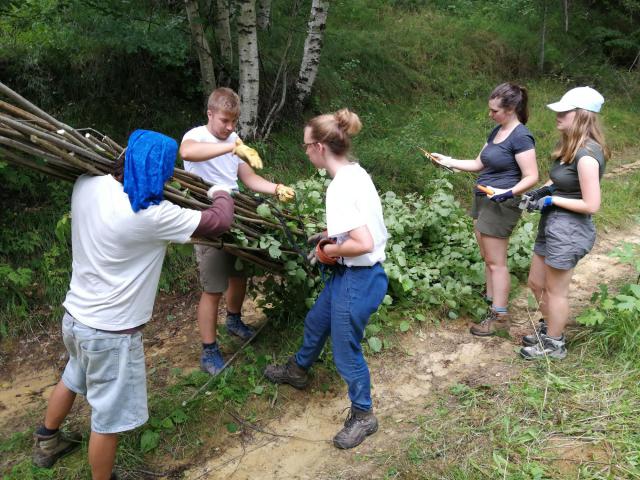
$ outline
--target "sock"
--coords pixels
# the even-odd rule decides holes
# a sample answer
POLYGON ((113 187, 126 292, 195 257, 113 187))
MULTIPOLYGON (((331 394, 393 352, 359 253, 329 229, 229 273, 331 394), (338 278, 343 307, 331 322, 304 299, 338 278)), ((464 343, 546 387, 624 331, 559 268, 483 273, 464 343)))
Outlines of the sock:
POLYGON ((234 313, 227 311, 227 320, 231 320, 232 322, 236 321, 237 322, 241 322, 241 314, 240 312, 236 313, 234 313))
POLYGON ((560 336, 553 336, 547 335, 547 339, 548 338, 558 341, 559 341, 563 340, 563 336, 562 335, 560 336))
POLYGON ((39 435, 46 436, 50 436, 55 434, 55 433, 59 431, 59 429, 50 429, 46 428, 43 423, 35 432, 39 435))
POLYGON ((494 305, 493 307, 492 305, 493 310, 498 314, 502 314, 503 315, 508 313, 508 311, 507 307, 498 307, 494 305))
POLYGON ((212 342, 214 343, 206 344, 204 343, 202 344, 203 350, 217 350, 218 348, 217 342, 212 342))

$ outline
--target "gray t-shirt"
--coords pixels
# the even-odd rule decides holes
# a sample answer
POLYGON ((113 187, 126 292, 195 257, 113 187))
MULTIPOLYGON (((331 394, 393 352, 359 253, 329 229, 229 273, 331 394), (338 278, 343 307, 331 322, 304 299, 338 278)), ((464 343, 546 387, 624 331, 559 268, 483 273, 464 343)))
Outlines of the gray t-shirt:
POLYGON ((559 159, 555 160, 550 170, 550 178, 553 182, 556 188, 554 195, 566 198, 577 199, 582 199, 582 194, 579 181, 578 170, 578 164, 581 158, 588 156, 595 158, 599 165, 599 177, 602 178, 605 168, 605 163, 604 154, 601 146, 597 143, 593 141, 588 141, 585 146, 578 149, 572 163, 561 163, 559 159))
MULTIPOLYGON (((518 124, 513 130, 506 139, 499 143, 494 143, 493 141, 501 126, 494 128, 488 137, 486 146, 481 153, 480 157, 484 167, 478 178, 477 184, 484 185, 488 185, 499 188, 508 189, 517 184, 522 179, 522 172, 515 158, 515 155, 535 148, 535 141, 529 129, 524 124, 518 124)), ((475 192, 479 195, 485 195, 480 192, 475 192)))

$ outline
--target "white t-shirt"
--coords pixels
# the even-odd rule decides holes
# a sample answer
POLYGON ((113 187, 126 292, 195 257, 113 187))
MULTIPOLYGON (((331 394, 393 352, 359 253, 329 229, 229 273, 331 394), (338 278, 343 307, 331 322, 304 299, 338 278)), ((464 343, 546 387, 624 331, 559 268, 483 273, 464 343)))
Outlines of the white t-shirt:
POLYGON ((327 189, 326 202, 327 231, 329 237, 335 237, 338 243, 344 242, 348 236, 348 232, 365 224, 373 238, 374 248, 372 252, 355 257, 345 257, 339 262, 349 266, 370 266, 385 260, 385 248, 388 235, 384 222, 382 208, 379 196, 369 175, 358 163, 352 163, 340 168, 327 189))
MULTIPOLYGON (((231 152, 202 162, 196 162, 184 161, 185 170, 199 176, 203 179, 215 185, 229 187, 234 189, 238 189, 238 168, 242 160, 231 152)), ((182 142, 186 140, 193 140, 198 142, 219 143, 234 143, 238 136, 234 131, 227 139, 222 140, 211 134, 206 125, 194 128, 184 135, 182 142)))
POLYGON ((199 211, 184 209, 166 200, 134 213, 122 184, 109 175, 94 177, 80 176, 74 186, 72 198, 72 277, 69 290, 63 305, 68 312, 80 322, 94 328, 113 331, 136 327, 147 322, 151 316, 164 257, 169 242, 186 243, 200 222, 201 215, 199 211))

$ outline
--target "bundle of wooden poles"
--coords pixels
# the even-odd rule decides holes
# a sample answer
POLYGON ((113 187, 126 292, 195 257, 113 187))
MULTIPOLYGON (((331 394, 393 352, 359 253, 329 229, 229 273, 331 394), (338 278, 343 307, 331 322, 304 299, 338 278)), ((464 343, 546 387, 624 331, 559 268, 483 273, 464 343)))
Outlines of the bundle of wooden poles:
MULTIPOLYGON (((52 177, 73 182, 81 174, 100 175, 111 174, 116 160, 124 153, 124 148, 110 138, 92 129, 75 129, 61 122, 34 105, 0 81, 0 160, 22 167, 26 167, 52 177)), ((234 196, 235 208, 232 231, 215 240, 194 239, 192 243, 202 243, 221 248, 238 257, 273 272, 282 272, 287 261, 291 259, 300 259, 301 251, 296 245, 303 245, 305 238, 302 220, 289 212, 280 210, 278 206, 265 198, 238 193, 234 196), (272 235, 283 239, 282 255, 276 259, 272 258, 267 251, 256 246, 243 246, 233 233, 234 229, 241 232, 248 240, 258 240, 264 235, 272 235), (265 218, 257 213, 257 209, 263 202, 269 202, 273 216, 265 218)), ((175 167, 173 175, 166 183, 164 189, 165 198, 183 207, 200 210, 204 210, 211 205, 206 193, 211 185, 195 175, 175 167)))

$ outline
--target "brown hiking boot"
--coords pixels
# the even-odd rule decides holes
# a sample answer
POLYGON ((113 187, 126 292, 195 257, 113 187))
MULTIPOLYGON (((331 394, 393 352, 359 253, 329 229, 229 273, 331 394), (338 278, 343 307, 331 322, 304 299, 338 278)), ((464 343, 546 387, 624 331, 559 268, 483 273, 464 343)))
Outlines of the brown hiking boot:
POLYGON ((366 437, 376 432, 378 428, 378 423, 376 418, 371 410, 367 412, 361 411, 351 407, 349 414, 344 423, 344 427, 341 431, 337 433, 333 440, 334 446, 343 449, 349 449, 357 446, 363 442, 366 437))
POLYGON ((504 331, 509 334, 510 322, 510 314, 498 314, 492 309, 490 309, 488 314, 484 320, 480 324, 476 324, 471 327, 470 331, 473 335, 480 336, 490 336, 494 335, 499 331, 504 331))
POLYGON ((35 441, 33 449, 32 460, 34 465, 43 468, 51 468, 57 460, 80 447, 82 436, 76 432, 72 432, 66 435, 59 431, 54 434, 48 436, 35 433, 34 436, 35 441))
POLYGON ((280 384, 286 383, 298 389, 304 388, 309 381, 307 371, 295 363, 295 357, 291 356, 285 364, 281 365, 270 365, 265 368, 264 374, 266 378, 272 382, 280 384))

